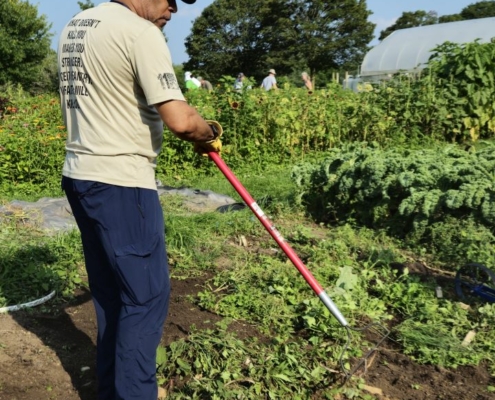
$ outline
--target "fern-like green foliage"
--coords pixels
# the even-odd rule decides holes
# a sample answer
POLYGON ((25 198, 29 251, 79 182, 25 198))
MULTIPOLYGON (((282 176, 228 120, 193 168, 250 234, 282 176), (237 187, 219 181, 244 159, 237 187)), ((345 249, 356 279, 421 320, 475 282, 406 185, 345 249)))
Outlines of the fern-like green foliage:
POLYGON ((305 164, 294 167, 292 176, 300 188, 300 198, 315 219, 322 222, 336 223, 353 221, 360 225, 376 229, 385 229, 390 235, 419 244, 427 244, 431 250, 440 245, 431 242, 432 235, 441 242, 438 224, 443 224, 441 229, 445 234, 457 236, 448 240, 453 243, 461 243, 464 232, 459 224, 454 232, 449 232, 444 221, 459 221, 466 226, 483 228, 483 242, 493 242, 495 238, 490 233, 495 227, 495 144, 483 143, 478 150, 466 150, 456 145, 414 150, 397 148, 385 149, 372 144, 354 143, 329 151, 326 159, 317 165, 305 164))

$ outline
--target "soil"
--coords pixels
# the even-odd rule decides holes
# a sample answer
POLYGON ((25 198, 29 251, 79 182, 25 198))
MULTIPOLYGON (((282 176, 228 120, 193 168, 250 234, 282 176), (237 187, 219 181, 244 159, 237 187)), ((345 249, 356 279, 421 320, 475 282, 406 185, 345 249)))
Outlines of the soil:
MULTIPOLYGON (((54 306, 47 312, 41 312, 40 308, 0 315, 0 400, 96 400, 96 381, 94 371, 96 321, 90 294, 82 289, 72 302, 59 306, 54 306)), ((417 364, 394 348, 394 344, 386 341, 368 362, 363 377, 366 381, 367 389, 376 399, 417 400, 425 399, 460 400, 484 400, 495 399, 495 395, 487 391, 487 386, 495 386, 495 378, 489 375, 486 364, 475 367, 460 367, 455 370, 417 364)), ((198 329, 207 328, 220 319, 217 315, 199 309, 187 300, 201 289, 204 282, 199 278, 189 280, 173 281, 170 310, 161 344, 166 344, 186 336, 191 325, 195 325, 198 329)), ((238 323, 234 328, 241 338, 253 334, 249 326, 238 323)))

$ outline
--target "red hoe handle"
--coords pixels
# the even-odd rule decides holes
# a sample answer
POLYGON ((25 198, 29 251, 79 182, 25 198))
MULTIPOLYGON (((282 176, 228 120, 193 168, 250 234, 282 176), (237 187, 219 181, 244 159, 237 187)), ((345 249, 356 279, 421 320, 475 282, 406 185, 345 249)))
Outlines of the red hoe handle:
POLYGON ((348 323, 337 307, 292 248, 285 240, 273 224, 264 213, 252 197, 225 163, 217 152, 209 152, 209 156, 225 176, 247 205, 252 211, 298 270, 306 281, 332 314, 339 322, 343 327, 347 327, 348 323))

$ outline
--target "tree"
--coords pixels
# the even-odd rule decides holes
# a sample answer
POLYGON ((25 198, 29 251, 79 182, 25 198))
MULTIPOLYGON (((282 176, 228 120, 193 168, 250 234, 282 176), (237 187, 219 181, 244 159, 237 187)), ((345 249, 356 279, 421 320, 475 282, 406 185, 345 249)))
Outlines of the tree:
POLYGON ((259 80, 266 75, 269 68, 275 68, 279 74, 288 74, 297 68, 308 68, 312 73, 326 69, 356 65, 367 49, 367 44, 372 40, 374 25, 367 20, 371 13, 366 9, 366 0, 342 0, 330 2, 323 0, 304 1, 300 0, 268 0, 260 2, 240 2, 236 0, 216 0, 195 20, 191 33, 186 40, 186 48, 190 58, 184 68, 208 74, 212 79, 217 79, 224 75, 235 75, 240 71, 259 80))
POLYGON ((212 78, 217 79, 226 74, 236 75, 241 71, 248 75, 254 73, 258 67, 255 54, 260 48, 259 25, 257 21, 258 9, 266 4, 265 2, 253 2, 249 5, 245 2, 239 2, 231 0, 217 0, 204 9, 201 15, 194 22, 191 33, 186 39, 185 44, 190 59, 184 66, 186 70, 199 71, 203 74, 206 70, 212 78), (250 64, 246 62, 252 54, 253 58, 250 64))
POLYGON ((463 19, 460 14, 452 14, 450 15, 444 15, 439 17, 438 22, 441 23, 453 22, 460 21, 463 19))
POLYGON ((379 40, 381 41, 391 34, 393 32, 400 29, 404 29, 409 28, 422 26, 431 25, 438 23, 438 16, 435 11, 431 11, 427 12, 423 10, 419 10, 412 12, 405 12, 399 17, 395 23, 384 30, 380 32, 379 40))
POLYGON ((493 17, 495 16, 495 1, 482 1, 467 6, 461 10, 460 15, 464 21, 466 20, 482 18, 493 17))
POLYGON ((92 8, 95 6, 93 2, 89 0, 85 0, 85 2, 77 1, 79 2, 77 2, 82 12, 83 11, 87 9, 92 8))
POLYGON ((367 20, 371 13, 367 8, 365 0, 344 0, 330 2, 326 0, 307 1, 295 0, 287 0, 284 7, 292 12, 286 19, 279 20, 281 38, 275 36, 274 44, 278 57, 278 62, 281 63, 285 60, 292 59, 296 62, 307 65, 313 77, 317 71, 323 71, 333 69, 355 69, 359 64, 368 48, 368 44, 372 39, 375 25, 367 20))
POLYGON ((39 16, 37 7, 22 0, 0 0, 0 86, 9 83, 20 84, 28 91, 42 72, 43 62, 49 53, 52 33, 48 33, 52 25, 47 23, 45 15, 39 16))
POLYGON ((33 94, 52 93, 57 93, 59 88, 59 80, 57 64, 57 54, 54 50, 50 49, 47 55, 40 65, 40 72, 36 80, 32 84, 29 91, 33 94))
POLYGON ((433 11, 428 12, 421 10, 413 12, 404 12, 394 24, 381 32, 379 39, 380 41, 384 39, 395 30, 428 25, 474 19, 491 17, 495 17, 495 1, 491 0, 487 0, 471 4, 462 9, 459 14, 446 15, 438 17, 437 13, 433 11))
POLYGON ((446 15, 439 18, 439 23, 452 22, 464 20, 478 19, 481 18, 495 17, 495 1, 481 1, 467 6, 461 10, 459 14, 446 15))

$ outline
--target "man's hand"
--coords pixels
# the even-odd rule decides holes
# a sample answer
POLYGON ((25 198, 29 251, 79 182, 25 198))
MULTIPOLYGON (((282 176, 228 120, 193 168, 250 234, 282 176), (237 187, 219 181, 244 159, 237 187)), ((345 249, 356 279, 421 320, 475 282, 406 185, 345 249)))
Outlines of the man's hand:
POLYGON ((204 156, 208 156, 208 152, 213 152, 220 153, 222 148, 222 144, 219 137, 223 134, 223 129, 220 124, 216 121, 211 120, 207 120, 208 125, 212 128, 213 138, 209 140, 201 142, 199 141, 194 143, 194 150, 195 152, 204 156))

